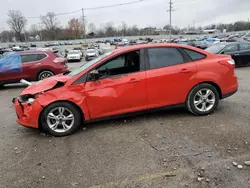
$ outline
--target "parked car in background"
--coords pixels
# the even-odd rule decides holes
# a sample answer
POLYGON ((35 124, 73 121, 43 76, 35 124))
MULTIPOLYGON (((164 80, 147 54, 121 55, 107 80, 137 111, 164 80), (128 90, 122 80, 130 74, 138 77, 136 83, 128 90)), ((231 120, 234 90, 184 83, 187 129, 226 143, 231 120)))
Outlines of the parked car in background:
POLYGON ((79 51, 80 55, 81 53, 81 58, 83 58, 83 49, 79 47, 74 48, 72 49, 75 50, 79 51))
POLYGON ((208 44, 204 41, 188 41, 188 45, 202 49, 206 49, 208 46, 208 44))
POLYGON ((235 67, 241 67, 250 66, 250 43, 246 42, 235 42, 231 43, 223 42, 222 43, 218 43, 213 45, 206 49, 206 51, 211 53, 218 54, 222 54, 231 55, 235 62, 235 67))
POLYGON ((125 45, 129 45, 129 40, 127 39, 122 39, 123 44, 125 45))
POLYGON ((242 38, 247 41, 250 42, 250 32, 248 33, 246 33, 242 38))
MULTIPOLYGON (((36 81, 41 80, 54 75, 62 73, 69 72, 66 59, 61 57, 61 55, 57 52, 59 51, 24 51, 22 52, 16 52, 20 57, 20 62, 10 62, 8 58, 7 61, 2 61, 2 63, 6 62, 6 66, 8 69, 4 70, 0 72, 0 85, 3 86, 4 84, 21 82, 19 80, 24 79, 30 81, 36 81), (10 66, 10 68, 9 69, 8 64, 14 64, 16 63, 20 63, 20 71, 13 71, 10 66)), ((7 58, 9 57, 5 57, 3 58, 7 58)))
POLYGON ((99 54, 97 50, 95 49, 88 49, 86 50, 85 59, 87 61, 89 61, 97 57, 98 57, 99 54))
POLYGON ((79 68, 66 75, 60 75, 52 77, 31 85, 22 92, 21 95, 13 100, 17 115, 17 122, 22 125, 29 127, 40 128, 55 136, 65 136, 74 133, 83 122, 99 119, 106 119, 109 117, 119 117, 128 113, 143 112, 154 109, 176 105, 181 105, 186 106, 190 113, 201 116, 210 114, 216 110, 220 100, 232 95, 238 90, 238 83, 237 78, 234 72, 234 62, 230 55, 217 55, 195 48, 188 46, 176 44, 164 44, 139 45, 121 48, 115 51, 109 52, 85 64, 79 68))
POLYGON ((68 52, 67 55, 67 60, 70 61, 76 61, 80 62, 82 58, 82 52, 79 50, 72 50, 68 52))

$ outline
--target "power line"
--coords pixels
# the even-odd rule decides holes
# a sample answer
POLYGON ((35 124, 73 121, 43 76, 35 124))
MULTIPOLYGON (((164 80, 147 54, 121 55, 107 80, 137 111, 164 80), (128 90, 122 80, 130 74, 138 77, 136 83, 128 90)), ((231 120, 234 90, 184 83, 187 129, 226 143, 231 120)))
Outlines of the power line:
MULTIPOLYGON (((136 0, 134 1, 129 2, 125 3, 122 3, 110 5, 100 6, 95 7, 83 8, 85 10, 95 10, 109 8, 121 6, 123 6, 127 5, 134 4, 146 1, 148 0, 136 0)), ((72 12, 67 12, 55 14, 55 16, 67 15, 72 14, 79 12, 82 12, 82 9, 78 9, 80 10, 70 11, 72 12)), ((34 19, 42 17, 40 16, 37 16, 33 17, 27 17, 27 19, 34 19)))
POLYGON ((84 10, 93 10, 100 9, 109 8, 121 6, 133 4, 145 1, 147 0, 137 0, 135 1, 124 3, 123 3, 112 5, 101 6, 89 8, 85 8, 84 10))

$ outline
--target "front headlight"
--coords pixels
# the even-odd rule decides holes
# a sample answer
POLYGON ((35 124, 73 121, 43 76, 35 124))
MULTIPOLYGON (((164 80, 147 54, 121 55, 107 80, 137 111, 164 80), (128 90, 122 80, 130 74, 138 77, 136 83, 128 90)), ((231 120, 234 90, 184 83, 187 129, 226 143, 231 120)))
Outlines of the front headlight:
POLYGON ((39 92, 38 94, 34 95, 27 94, 25 95, 19 96, 18 99, 19 102, 24 103, 32 104, 40 94, 39 92))
POLYGON ((29 98, 27 101, 28 104, 32 104, 35 100, 34 98, 29 98))

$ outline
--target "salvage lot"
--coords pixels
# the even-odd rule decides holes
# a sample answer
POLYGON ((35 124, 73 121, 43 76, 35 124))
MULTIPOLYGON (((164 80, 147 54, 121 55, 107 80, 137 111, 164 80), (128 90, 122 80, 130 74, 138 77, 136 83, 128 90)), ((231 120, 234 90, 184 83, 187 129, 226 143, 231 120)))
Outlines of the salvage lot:
MULTIPOLYGON (((151 187, 190 187, 194 188, 207 187, 233 187, 248 188, 250 184, 250 167, 245 166, 244 162, 250 160, 250 131, 249 122, 250 98, 248 93, 250 92, 250 68, 242 68, 236 70, 239 80, 240 87, 238 92, 231 97, 222 101, 215 113, 209 116, 201 117, 192 116, 183 109, 176 109, 121 119, 88 124, 84 126, 75 134, 68 137, 56 138, 42 134, 37 130, 21 127, 15 122, 16 116, 11 102, 12 98, 17 96, 24 87, 20 85, 9 85, 0 91, 1 108, 0 129, 0 176, 1 182, 0 187, 92 187, 151 187), (232 165, 233 161, 243 165, 243 170, 232 165)), ((69 63, 69 67, 78 67, 82 63, 69 63)))

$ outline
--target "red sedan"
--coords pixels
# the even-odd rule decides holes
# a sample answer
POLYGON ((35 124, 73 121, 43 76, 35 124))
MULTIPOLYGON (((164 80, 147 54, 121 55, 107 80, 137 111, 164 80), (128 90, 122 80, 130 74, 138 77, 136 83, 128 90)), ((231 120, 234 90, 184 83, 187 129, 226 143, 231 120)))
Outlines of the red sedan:
POLYGON ((152 44, 148 45, 138 45, 124 48, 109 52, 85 64, 67 75, 58 75, 33 84, 24 90, 19 97, 13 100, 18 117, 17 122, 22 125, 30 127, 42 128, 55 136, 63 136, 71 134, 77 130, 81 123, 103 118, 125 115, 136 112, 142 112, 163 107, 167 107, 175 105, 184 105, 192 113, 196 115, 206 115, 212 113, 217 107, 221 99, 228 97, 236 92, 238 88, 238 80, 234 72, 234 62, 230 56, 226 55, 216 55, 189 46, 176 44, 152 44))
POLYGON ((57 51, 25 51, 23 52, 17 52, 20 56, 21 61, 20 63, 21 65, 20 70, 22 71, 16 71, 0 72, 0 86, 3 86, 4 84, 15 83, 20 82, 21 79, 25 79, 30 81, 34 81, 41 80, 48 77, 61 73, 67 72, 68 70, 67 64, 67 60, 59 55, 57 51))

